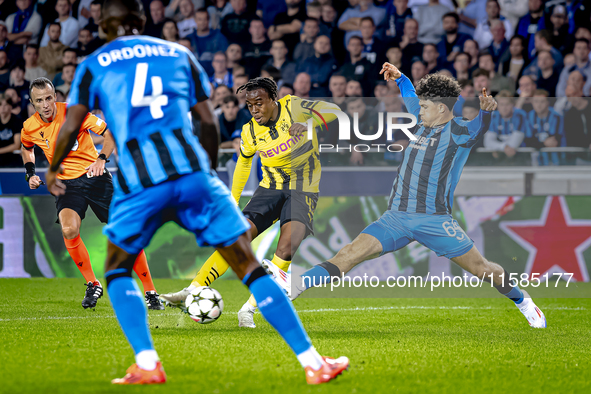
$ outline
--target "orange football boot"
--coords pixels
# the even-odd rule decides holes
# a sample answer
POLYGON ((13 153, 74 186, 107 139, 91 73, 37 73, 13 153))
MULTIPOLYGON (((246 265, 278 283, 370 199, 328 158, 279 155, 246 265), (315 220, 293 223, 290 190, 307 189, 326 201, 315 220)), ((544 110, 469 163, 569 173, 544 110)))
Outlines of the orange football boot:
POLYGON ((339 375, 345 370, 348 369, 349 363, 349 359, 343 356, 335 360, 335 359, 327 357, 323 357, 323 364, 321 368, 317 370, 315 370, 310 367, 305 368, 306 375, 306 379, 308 384, 320 384, 328 382, 334 379, 339 375))
POLYGON ((136 384, 160 384, 166 382, 166 375, 163 369, 160 361, 158 361, 154 370, 145 370, 140 368, 137 364, 133 364, 132 366, 128 368, 127 373, 123 378, 115 379, 111 380, 113 384, 129 385, 136 384))

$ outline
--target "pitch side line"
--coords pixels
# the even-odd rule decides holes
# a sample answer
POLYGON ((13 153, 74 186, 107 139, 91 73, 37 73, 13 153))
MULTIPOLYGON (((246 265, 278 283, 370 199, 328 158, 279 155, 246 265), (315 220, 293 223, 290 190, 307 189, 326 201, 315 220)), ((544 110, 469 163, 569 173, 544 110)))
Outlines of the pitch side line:
MULTIPOLYGON (((319 309, 297 310, 298 313, 313 313, 336 312, 378 311, 399 310, 503 310, 508 308, 488 307, 454 306, 392 306, 390 307, 369 307, 347 308, 325 308, 319 309)), ((54 317, 50 316, 40 317, 31 317, 11 319, 4 319, 0 318, 0 322, 47 320, 66 320, 89 319, 111 319, 116 317, 114 315, 102 316, 74 316, 54 317)), ((584 311, 588 308, 580 307, 551 307, 542 309, 546 310, 584 311)), ((170 316, 182 316, 181 311, 174 313, 165 313, 153 314, 149 317, 170 316)), ((239 311, 227 311, 226 314, 237 314, 239 311)))

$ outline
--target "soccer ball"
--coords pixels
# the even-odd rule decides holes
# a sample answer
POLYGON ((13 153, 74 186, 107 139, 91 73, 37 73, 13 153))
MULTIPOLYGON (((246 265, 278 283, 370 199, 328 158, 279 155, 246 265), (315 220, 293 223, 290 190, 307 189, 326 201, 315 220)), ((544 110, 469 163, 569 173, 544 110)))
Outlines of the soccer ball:
POLYGON ((190 318, 201 324, 206 324, 216 321, 221 315, 223 310, 224 304, 222 297, 218 291, 207 286, 203 286, 192 290, 185 300, 185 305, 190 318))

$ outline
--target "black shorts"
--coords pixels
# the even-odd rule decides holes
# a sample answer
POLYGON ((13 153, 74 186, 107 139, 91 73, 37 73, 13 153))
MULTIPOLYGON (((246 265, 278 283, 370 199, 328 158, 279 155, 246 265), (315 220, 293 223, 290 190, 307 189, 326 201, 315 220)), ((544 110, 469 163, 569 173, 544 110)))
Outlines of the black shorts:
POLYGON ((313 233, 313 216, 318 200, 318 193, 303 192, 292 190, 274 190, 261 187, 258 187, 250 201, 243 210, 245 217, 254 223, 259 234, 263 232, 279 219, 281 226, 293 220, 305 224, 307 229, 306 236, 313 233))
POLYGON ((66 188, 65 194, 56 197, 56 205, 58 217, 57 223, 59 223, 59 214, 63 209, 68 208, 73 210, 79 215, 81 219, 84 219, 87 208, 90 206, 100 221, 107 224, 109 213, 109 208, 114 191, 111 173, 105 169, 105 173, 101 176, 97 176, 88 178, 86 174, 78 178, 69 180, 60 180, 65 184, 66 188))

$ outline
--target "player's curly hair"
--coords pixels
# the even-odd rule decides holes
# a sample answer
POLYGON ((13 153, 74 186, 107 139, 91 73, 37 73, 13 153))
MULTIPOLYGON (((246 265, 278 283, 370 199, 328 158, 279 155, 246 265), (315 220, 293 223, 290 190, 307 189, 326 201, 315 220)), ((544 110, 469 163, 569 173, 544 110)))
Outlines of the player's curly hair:
POLYGON ((419 81, 416 87, 416 94, 420 99, 429 100, 435 102, 440 102, 447 106, 451 111, 461 93, 460 84, 453 78, 445 75, 435 73, 437 74, 428 74, 419 81))
POLYGON ((262 89, 266 91, 268 95, 271 100, 276 100, 278 96, 278 90, 277 85, 272 79, 264 77, 258 77, 248 81, 247 83, 241 86, 237 90, 237 94, 244 90, 245 91, 253 91, 258 89, 262 89))

